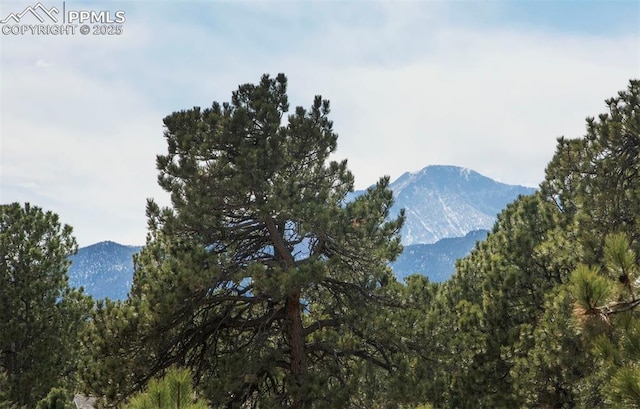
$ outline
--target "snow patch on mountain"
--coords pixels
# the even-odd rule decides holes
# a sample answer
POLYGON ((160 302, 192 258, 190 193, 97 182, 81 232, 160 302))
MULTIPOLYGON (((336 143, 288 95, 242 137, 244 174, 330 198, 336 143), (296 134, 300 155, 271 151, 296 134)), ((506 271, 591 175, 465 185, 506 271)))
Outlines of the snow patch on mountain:
MULTIPOLYGON (((432 165, 415 172, 406 172, 390 184, 390 188, 394 193, 395 203, 391 210, 391 216, 397 216, 401 208, 405 209, 406 220, 402 232, 402 242, 406 245, 422 243, 433 243, 444 238, 464 236, 474 230, 490 230, 495 222, 497 214, 520 195, 527 195, 535 192, 535 188, 500 183, 470 169, 456 166, 432 165)), ((364 192, 354 192, 354 197, 364 192)))
POLYGON ((84 287, 85 292, 91 295, 96 299, 107 298, 114 299, 125 299, 133 281, 133 255, 139 252, 142 247, 136 246, 126 246, 110 241, 105 241, 86 247, 80 248, 77 254, 70 257, 72 263, 68 273, 71 287, 84 287))

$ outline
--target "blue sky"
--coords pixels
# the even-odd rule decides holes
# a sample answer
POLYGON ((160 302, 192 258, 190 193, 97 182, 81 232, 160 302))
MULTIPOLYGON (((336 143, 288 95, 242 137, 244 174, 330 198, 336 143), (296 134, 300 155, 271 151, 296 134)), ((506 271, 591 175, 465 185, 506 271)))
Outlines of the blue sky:
MULTIPOLYGON (((66 2, 66 9, 125 11, 126 19, 120 36, 63 36, 4 35, 0 36, 0 202, 27 201, 59 214, 64 222, 72 225, 81 246, 108 239, 125 244, 143 244, 146 235, 145 200, 150 196, 167 205, 167 197, 156 185, 155 155, 165 151, 161 119, 176 110, 226 101, 239 84, 258 81, 262 73, 287 73, 291 105, 309 105, 317 93, 331 100, 334 129, 340 134, 336 159, 347 158, 359 189, 373 183, 382 175, 398 176, 434 163, 465 166, 502 182, 535 186, 541 181, 559 136, 582 137, 585 117, 605 112, 604 100, 626 87, 628 79, 640 77, 640 1, 325 1, 142 1, 66 2)), ((1 1, 0 18, 35 3, 1 1)), ((61 2, 41 1, 45 7, 60 6, 61 2)))

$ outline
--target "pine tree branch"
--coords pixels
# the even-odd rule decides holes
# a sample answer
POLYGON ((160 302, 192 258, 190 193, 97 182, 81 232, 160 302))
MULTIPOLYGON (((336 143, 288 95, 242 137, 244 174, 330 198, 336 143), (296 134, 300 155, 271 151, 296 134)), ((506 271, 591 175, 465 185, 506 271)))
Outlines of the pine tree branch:
POLYGON ((634 309, 640 305, 640 298, 636 298, 628 301, 624 301, 611 303, 599 309, 607 316, 628 311, 634 309))
POLYGON ((333 318, 329 319, 319 320, 308 326, 304 328, 303 332, 305 337, 320 329, 327 327, 337 327, 341 325, 344 321, 337 318, 333 318))

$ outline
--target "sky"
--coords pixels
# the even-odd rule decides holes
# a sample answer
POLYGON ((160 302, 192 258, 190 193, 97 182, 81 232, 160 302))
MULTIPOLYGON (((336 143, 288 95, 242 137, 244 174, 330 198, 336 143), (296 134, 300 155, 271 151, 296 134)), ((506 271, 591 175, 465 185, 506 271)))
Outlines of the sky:
MULTIPOLYGON (((105 1, 97 2, 40 0, 45 9, 108 12, 112 20, 118 10, 126 16, 115 35, 74 34, 0 34, 0 203, 27 202, 58 214, 62 222, 71 225, 81 247, 106 239, 129 245, 144 245, 146 233, 145 209, 147 197, 168 206, 168 196, 157 186, 156 155, 167 152, 161 119, 175 111, 227 101, 240 84, 258 82, 262 74, 287 74, 290 106, 310 106, 317 93, 331 101, 331 118, 339 138, 335 159, 347 159, 358 189, 371 185, 384 175, 395 177, 434 164, 460 165, 505 183, 536 186, 544 179, 544 168, 553 156, 557 137, 579 138, 585 134, 585 118, 606 112, 605 100, 625 89, 630 79, 640 77, 640 1, 494 1, 363 1, 105 1)), ((38 2, 0 1, 0 21, 38 2)), ((26 14, 19 23, 9 20, 8 25, 40 24, 33 15, 26 14)), ((88 24, 93 31, 109 23, 88 24)))

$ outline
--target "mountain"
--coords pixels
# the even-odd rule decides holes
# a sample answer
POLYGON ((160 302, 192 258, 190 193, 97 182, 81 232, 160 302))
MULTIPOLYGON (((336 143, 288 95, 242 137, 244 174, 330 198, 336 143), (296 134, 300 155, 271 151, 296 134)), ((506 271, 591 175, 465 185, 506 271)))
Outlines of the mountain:
POLYGON ((141 246, 127 246, 109 241, 104 241, 80 249, 76 255, 70 257, 72 264, 68 272, 70 279, 70 285, 74 287, 83 287, 87 293, 98 299, 107 297, 114 300, 119 299, 125 299, 132 283, 133 275, 133 255, 141 250, 141 246))
MULTIPOLYGON (((401 208, 405 209, 406 219, 402 234, 405 250, 392 265, 398 279, 417 272, 426 275, 433 281, 444 281, 453 273, 455 260, 468 254, 477 240, 484 239, 487 230, 492 228, 498 213, 519 196, 534 193, 536 189, 500 183, 471 170, 454 166, 438 166, 427 166, 418 172, 406 173, 390 184, 396 201, 391 211, 392 216, 397 215, 401 208)), ((132 282, 133 272, 132 256, 142 248, 135 246, 125 246, 108 241, 82 248, 71 258, 73 263, 69 271, 71 285, 84 287, 87 293, 98 299, 106 297, 113 299, 125 299, 132 282)), ((352 200, 364 191, 350 193, 346 200, 352 200)))
POLYGON ((431 282, 442 282, 447 280, 455 271, 455 261, 468 255, 474 247, 477 242, 485 239, 488 233, 488 230, 474 230, 463 237, 449 238, 441 239, 435 243, 429 244, 416 244, 405 246, 403 253, 391 265, 396 276, 400 280, 412 274, 420 274, 428 277, 431 282))
MULTIPOLYGON (((404 245, 423 243, 434 243, 443 238, 462 237, 473 230, 490 230, 495 222, 497 214, 520 195, 528 195, 535 192, 535 188, 501 183, 480 174, 472 170, 455 166, 434 165, 428 166, 417 172, 406 172, 388 186, 394 192, 395 203, 391 210, 391 216, 396 216, 401 208, 405 209, 406 220, 402 232, 402 241, 404 245)), ((351 198, 363 193, 363 191, 358 191, 349 196, 351 198)))
MULTIPOLYGON (((107 297, 113 300, 124 300, 132 284, 133 272, 133 255, 140 251, 141 247, 137 246, 125 246, 109 241, 105 241, 86 247, 80 248, 77 254, 71 257, 72 264, 68 272, 71 286, 84 288, 86 293, 90 295, 95 299, 101 299, 107 297)), ((421 274, 426 276, 433 282, 442 282, 448 279, 453 273, 455 269, 455 261, 468 255, 478 241, 485 239, 489 231, 483 230, 478 230, 468 233, 465 237, 445 238, 431 244, 415 244, 405 246, 403 253, 391 265, 396 276, 400 280, 412 274, 421 274)))

